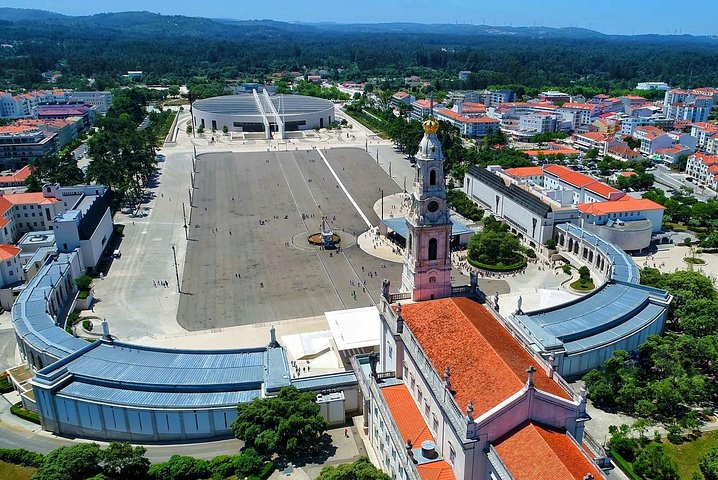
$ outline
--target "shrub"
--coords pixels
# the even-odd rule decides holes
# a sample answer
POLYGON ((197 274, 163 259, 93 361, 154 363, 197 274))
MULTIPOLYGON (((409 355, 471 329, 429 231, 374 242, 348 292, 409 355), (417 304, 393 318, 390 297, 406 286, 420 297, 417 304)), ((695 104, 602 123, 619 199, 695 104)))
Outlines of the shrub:
POLYGON ((81 290, 78 294, 78 299, 87 299, 89 296, 89 291, 85 290, 81 290))
POLYGON ((77 289, 86 291, 89 290, 91 284, 93 280, 89 275, 83 275, 74 280, 74 284, 79 288, 77 289))
POLYGON ((93 326, 92 322, 88 319, 84 319, 82 322, 82 327, 87 331, 91 331, 93 330, 93 326))
POLYGON ((585 266, 581 266, 578 270, 580 278, 580 279, 585 281, 590 279, 590 270, 585 266))
POLYGON ((570 275, 572 272, 571 266, 568 264, 564 264, 562 267, 563 272, 566 274, 570 275))
POLYGON ((16 404, 11 406, 11 413, 19 417, 36 424, 40 425, 40 418, 38 413, 23 408, 20 402, 16 404))
POLYGON ((525 252, 526 256, 531 259, 536 258, 536 254, 534 250, 530 248, 527 248, 525 252))
POLYGON ((276 465, 271 461, 264 465, 264 466, 261 470, 258 475, 252 475, 248 477, 248 480, 267 480, 272 474, 276 468, 276 465))
POLYGON ((174 455, 166 462, 152 465, 148 472, 149 478, 160 480, 195 480, 207 478, 211 475, 209 466, 209 462, 186 456, 174 455))
POLYGON ((6 373, 3 373, 0 377, 0 393, 2 394, 11 392, 13 390, 13 386, 6 373))
POLYGON ((554 249, 557 247, 557 243, 556 240, 552 239, 548 239, 544 244, 546 248, 553 250, 554 249))
POLYGON ((42 463, 44 458, 41 454, 23 449, 0 449, 0 461, 17 465, 38 468, 42 463))

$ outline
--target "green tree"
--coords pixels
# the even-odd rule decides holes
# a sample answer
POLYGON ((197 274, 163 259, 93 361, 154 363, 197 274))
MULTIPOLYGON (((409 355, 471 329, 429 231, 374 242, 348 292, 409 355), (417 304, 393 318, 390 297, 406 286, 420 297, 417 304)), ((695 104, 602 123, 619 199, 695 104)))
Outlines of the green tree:
POLYGON ((146 448, 141 446, 132 447, 130 444, 122 442, 111 442, 109 446, 102 453, 103 470, 107 477, 113 479, 122 480, 132 478, 145 478, 150 466, 150 461, 144 456, 146 452, 146 448))
POLYGON ((237 438, 244 441, 262 454, 267 455, 278 453, 294 454, 301 450, 312 449, 317 443, 317 439, 326 431, 327 425, 326 420, 319 414, 320 408, 316 401, 315 395, 310 392, 303 393, 292 386, 282 388, 277 397, 263 398, 256 398, 251 402, 238 405, 238 417, 232 424, 232 428, 237 438))
POLYGON ((209 462, 186 456, 172 455, 169 460, 163 463, 155 464, 151 465, 148 471, 148 478, 156 480, 198 480, 208 478, 211 474, 209 466, 209 462))
POLYGON ((336 466, 327 466, 323 467, 317 480, 390 480, 389 476, 374 466, 365 456, 350 464, 344 464, 336 466))
POLYGON ((45 458, 42 464, 33 478, 35 480, 69 480, 84 479, 101 473, 102 469, 100 465, 103 453, 98 445, 94 443, 59 447, 48 454, 45 458))
POLYGON ((699 468, 701 473, 706 480, 718 480, 718 446, 715 446, 706 453, 701 459, 699 463, 699 468))
POLYGON ((662 445, 651 441, 641 452, 636 459, 633 465, 634 471, 643 478, 655 480, 679 480, 679 477, 676 465, 665 452, 662 445))

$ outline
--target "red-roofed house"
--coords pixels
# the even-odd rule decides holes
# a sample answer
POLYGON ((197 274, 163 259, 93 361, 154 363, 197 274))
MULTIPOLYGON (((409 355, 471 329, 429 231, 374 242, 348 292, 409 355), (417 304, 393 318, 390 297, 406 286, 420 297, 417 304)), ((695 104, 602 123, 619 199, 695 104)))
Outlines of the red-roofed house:
POLYGON ((599 132, 585 132, 583 133, 577 133, 574 138, 575 146, 582 150, 598 149, 599 155, 604 155, 606 152, 608 142, 612 136, 599 132))
POLYGON ((12 174, 0 176, 0 188, 23 186, 25 182, 31 173, 31 168, 28 164, 12 174))
POLYGON ((642 158, 641 154, 637 152, 632 149, 624 142, 616 142, 609 145, 607 149, 607 154, 612 157, 627 161, 632 160, 636 160, 642 158))
POLYGON ((655 154, 659 156, 660 160, 669 164, 674 164, 681 156, 686 155, 693 153, 693 149, 680 144, 677 144, 670 147, 665 148, 661 148, 656 150, 655 154))
POLYGON ((415 101, 415 97, 406 92, 402 91, 397 91, 392 97, 390 103, 390 107, 397 107, 401 103, 405 103, 403 104, 409 105, 415 101))
POLYGON ((625 251, 641 251, 650 245, 652 234, 661 231, 664 207, 648 199, 637 199, 629 196, 625 196, 617 201, 582 203, 576 206, 580 212, 581 227, 596 234, 605 240, 617 245, 625 251))
MULTIPOLYGON (((410 116, 412 119, 421 121, 428 117, 430 113, 431 107, 431 103, 429 99, 421 99, 415 101, 411 103, 412 111, 410 116)), ((433 106, 434 110, 444 107, 444 104, 434 101, 433 106)))
POLYGON ((560 189, 573 191, 573 203, 612 201, 623 197, 625 193, 601 182, 592 177, 576 171, 564 166, 550 164, 544 167, 544 187, 548 189, 560 189))
POLYGON ((686 168, 686 173, 696 179, 699 183, 703 183, 710 188, 714 190, 718 190, 718 156, 714 156, 702 153, 696 153, 696 154, 689 156, 686 168))
POLYGON ((646 155, 651 155, 661 148, 666 148, 672 146, 674 142, 673 139, 668 136, 665 131, 653 126, 647 125, 636 127, 633 132, 633 136, 637 139, 641 141, 640 152, 646 155))
POLYGON ((705 149, 707 145, 708 140, 712 134, 718 132, 718 125, 712 123, 702 122, 691 123, 691 128, 690 135, 696 138, 697 142, 696 147, 700 149, 705 149))
POLYGON ((470 117, 446 108, 439 108, 434 110, 436 119, 447 121, 458 128, 462 136, 478 138, 499 130, 499 121, 493 118, 485 116, 472 116, 470 117))
POLYGON ((530 167, 523 167, 511 168, 504 171, 504 173, 512 177, 520 180, 524 180, 538 184, 543 184, 543 178, 544 172, 541 166, 532 166, 530 167))
POLYGON ((576 395, 557 384, 558 375, 546 361, 532 354, 502 326, 492 313, 473 300, 454 297, 395 306, 382 299, 380 353, 372 376, 369 358, 355 357, 353 363, 365 401, 364 414, 365 427, 382 469, 393 478, 416 480, 487 480, 499 478, 569 480, 583 480, 588 473, 598 480, 606 478, 596 462, 606 463, 603 455, 585 435, 583 423, 587 419, 585 394, 576 395), (552 472, 548 477, 525 476, 526 464, 540 472, 552 472))
POLYGON ((591 122, 601 113, 599 106, 595 104, 585 103, 572 103, 565 103, 558 108, 557 111, 573 119, 572 120, 573 130, 581 130, 586 129, 591 122))

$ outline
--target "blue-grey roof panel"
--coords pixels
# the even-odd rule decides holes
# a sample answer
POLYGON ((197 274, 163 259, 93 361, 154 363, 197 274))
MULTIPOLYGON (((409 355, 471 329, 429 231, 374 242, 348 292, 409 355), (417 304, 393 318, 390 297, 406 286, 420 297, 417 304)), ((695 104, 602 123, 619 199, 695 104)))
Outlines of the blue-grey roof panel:
POLYGON ((75 399, 106 403, 112 405, 129 406, 153 408, 194 408, 232 406, 250 401, 261 396, 261 390, 257 389, 237 391, 189 393, 183 392, 156 392, 138 391, 121 388, 115 388, 78 382, 73 382, 59 391, 57 396, 75 399))

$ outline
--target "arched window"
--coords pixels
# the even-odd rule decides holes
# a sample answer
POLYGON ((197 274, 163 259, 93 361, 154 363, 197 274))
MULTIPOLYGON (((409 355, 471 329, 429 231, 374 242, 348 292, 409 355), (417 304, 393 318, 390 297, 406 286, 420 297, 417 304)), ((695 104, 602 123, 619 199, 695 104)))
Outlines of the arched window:
POLYGON ((432 276, 433 277, 429 277, 429 282, 430 284, 435 283, 436 283, 436 277, 432 276))
POLYGON ((407 250, 409 254, 411 254, 413 243, 413 235, 410 233, 408 237, 407 250))
POLYGON ((437 179, 437 173, 435 169, 433 169, 430 171, 429 180, 429 184, 433 186, 436 185, 437 179))
POLYGON ((436 260, 437 256, 438 242, 436 238, 432 238, 429 240, 428 247, 428 260, 436 260))

